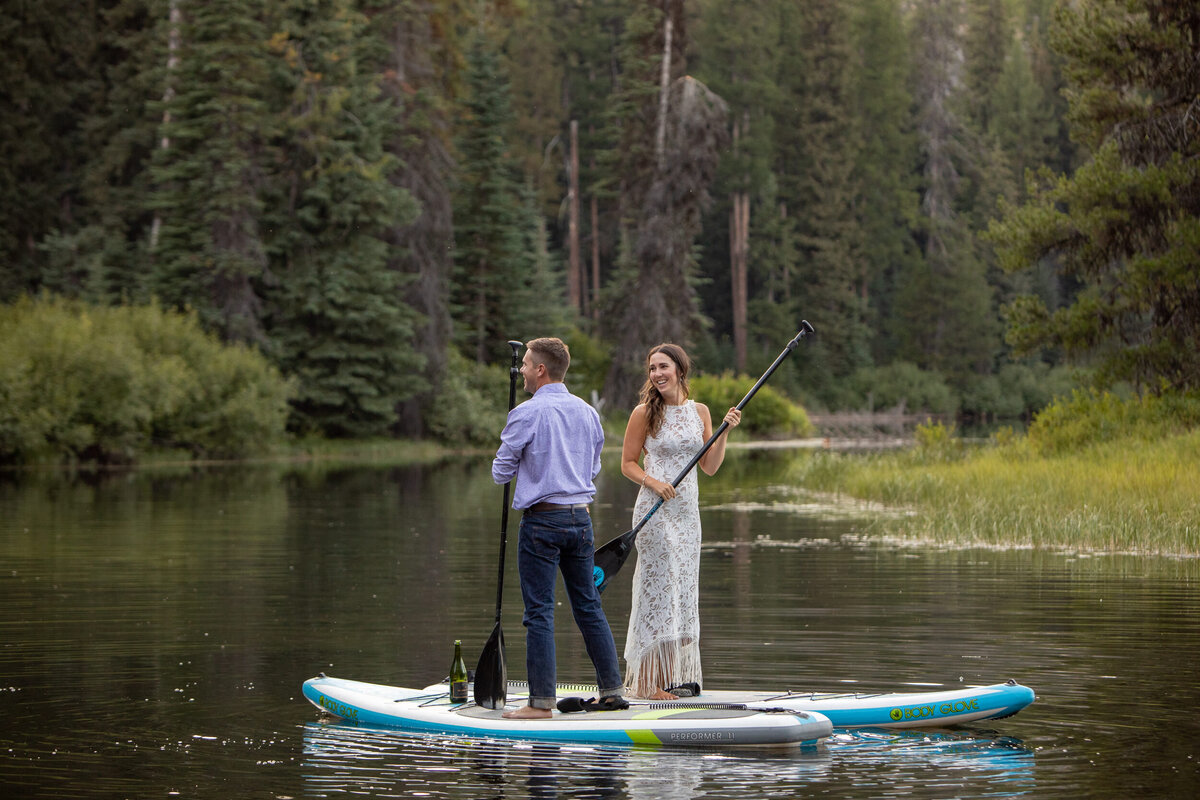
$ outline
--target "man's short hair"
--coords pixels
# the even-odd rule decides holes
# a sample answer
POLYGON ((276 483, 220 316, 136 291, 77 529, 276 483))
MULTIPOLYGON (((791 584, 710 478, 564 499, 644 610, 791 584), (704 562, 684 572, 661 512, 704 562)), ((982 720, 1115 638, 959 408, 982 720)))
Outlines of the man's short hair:
POLYGON ((532 359, 534 364, 540 363, 546 365, 547 375, 552 381, 559 382, 563 381, 570 364, 570 355, 568 346, 559 338, 551 337, 542 337, 530 341, 525 345, 532 354, 532 359))

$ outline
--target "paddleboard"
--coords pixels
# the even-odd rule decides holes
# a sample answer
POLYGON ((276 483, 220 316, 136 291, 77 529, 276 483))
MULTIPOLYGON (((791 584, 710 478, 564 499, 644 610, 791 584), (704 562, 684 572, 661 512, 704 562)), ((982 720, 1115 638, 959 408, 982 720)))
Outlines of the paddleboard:
MULTIPOLYGON (((782 708, 797 712, 818 713, 829 719, 835 728, 860 728, 869 727, 902 728, 943 727, 979 721, 1002 719, 1016 714, 1035 700, 1035 692, 1030 688, 1011 680, 991 685, 908 692, 877 693, 711 690, 705 689, 697 696, 662 702, 627 698, 632 707, 649 706, 660 708, 734 704, 755 708, 782 708)), ((561 684, 556 691, 560 699, 570 696, 590 697, 596 694, 595 686, 561 684)), ((508 702, 519 703, 527 696, 527 683, 509 681, 508 702)), ((424 691, 445 690, 445 683, 429 687, 424 691)))
POLYGON ((704 691, 694 700, 710 700, 716 703, 738 703, 753 707, 765 706, 820 713, 828 717, 835 728, 859 728, 868 727, 901 728, 942 727, 980 721, 1002 719, 1016 714, 1036 699, 1032 689, 1010 680, 1004 683, 945 690, 886 693, 855 693, 704 691))
MULTIPOLYGON (((322 675, 303 682, 303 695, 324 713, 353 722, 431 734, 599 745, 645 745, 705 747, 772 746, 777 747, 813 744, 832 733, 832 723, 820 713, 785 709, 770 712, 764 704, 755 709, 705 706, 691 707, 678 702, 668 707, 646 704, 631 705, 628 710, 563 713, 555 710, 549 720, 504 720, 501 709, 487 709, 471 703, 451 705, 446 683, 420 690, 348 680, 322 675)), ((507 707, 523 705, 522 698, 514 698, 507 707)))

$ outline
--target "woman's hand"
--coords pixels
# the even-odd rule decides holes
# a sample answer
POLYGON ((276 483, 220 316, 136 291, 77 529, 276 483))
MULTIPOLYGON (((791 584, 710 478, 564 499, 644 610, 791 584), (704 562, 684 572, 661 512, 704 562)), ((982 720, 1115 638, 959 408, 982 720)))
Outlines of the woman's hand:
MULTIPOLYGON (((699 461, 699 466, 702 471, 711 476, 715 474, 723 462, 728 435, 731 429, 739 425, 742 418, 742 412, 736 407, 731 407, 724 416, 724 426, 710 448, 699 461)), ((713 435, 713 419, 708 407, 697 403, 697 408, 704 426, 704 434, 706 441, 713 435)))
POLYGON ((675 497, 677 493, 675 488, 671 483, 658 480, 647 476, 643 485, 656 494, 665 501, 669 500, 675 497))

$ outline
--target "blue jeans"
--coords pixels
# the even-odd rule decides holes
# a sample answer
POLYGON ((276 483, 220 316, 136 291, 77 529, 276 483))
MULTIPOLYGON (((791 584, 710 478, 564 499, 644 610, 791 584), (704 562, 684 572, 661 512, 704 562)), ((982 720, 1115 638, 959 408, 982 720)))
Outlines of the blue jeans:
POLYGON ((575 621, 583 636, 586 650, 594 665, 600 696, 622 695, 623 685, 614 640, 593 579, 594 540, 590 515, 584 508, 523 514, 519 533, 518 564, 524 607, 523 624, 526 628, 527 672, 530 687, 529 706, 552 710, 556 703, 556 661, 554 631, 555 588, 558 571, 562 572, 575 621))

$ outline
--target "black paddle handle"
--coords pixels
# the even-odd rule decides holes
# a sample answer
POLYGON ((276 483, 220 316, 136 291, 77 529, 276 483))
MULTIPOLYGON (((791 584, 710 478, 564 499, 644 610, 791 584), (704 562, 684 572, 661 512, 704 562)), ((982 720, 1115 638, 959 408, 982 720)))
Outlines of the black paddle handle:
MULTIPOLYGON (((799 332, 785 347, 770 366, 736 406, 737 410, 741 411, 770 377, 783 361, 807 334, 816 332, 807 320, 802 320, 799 332)), ((724 420, 717 429, 697 453, 679 473, 672 482, 672 487, 677 487, 691 471, 728 427, 728 422, 724 420)), ((657 511, 665 501, 661 497, 631 532, 636 534, 657 511)))
MULTIPOLYGON (((512 480, 504 484, 502 513, 500 530, 501 538, 497 586, 496 619, 497 624, 501 621, 504 569, 510 499, 512 480)), ((512 357, 510 369, 510 380, 508 410, 511 412, 515 405, 517 379, 520 373, 519 351, 524 343, 510 339, 507 343, 512 349, 512 357)))

